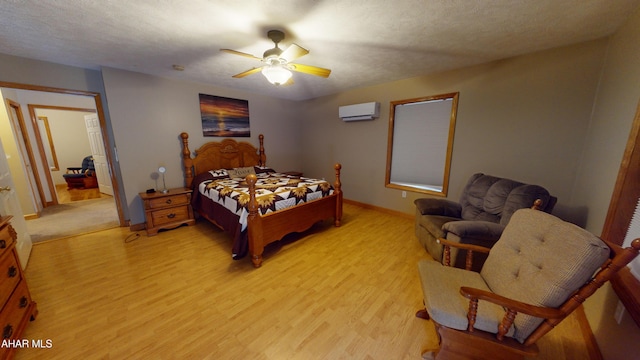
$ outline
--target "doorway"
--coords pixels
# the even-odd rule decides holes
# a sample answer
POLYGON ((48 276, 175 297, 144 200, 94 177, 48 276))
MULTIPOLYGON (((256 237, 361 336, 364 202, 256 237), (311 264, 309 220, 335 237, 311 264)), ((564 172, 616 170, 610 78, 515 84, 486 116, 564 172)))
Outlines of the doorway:
MULTIPOLYGON (((37 119, 45 117, 51 126, 52 115, 40 111, 40 107, 45 108, 49 111, 62 108, 79 108, 86 111, 89 107, 99 129, 106 129, 100 96, 96 93, 59 89, 54 89, 0 82, 4 99, 7 92, 10 97, 16 98, 23 107, 33 103, 46 105, 29 106, 29 114, 32 122, 24 121, 31 126, 29 138, 25 142, 30 151, 34 154, 33 158, 23 164, 23 169, 30 168, 39 173, 44 195, 36 194, 28 194, 33 199, 45 197, 38 208, 38 201, 31 200, 33 207, 28 211, 24 211, 30 222, 34 221, 45 223, 45 218, 51 219, 54 214, 58 219, 44 226, 45 237, 53 238, 77 234, 100 229, 100 222, 108 223, 102 227, 126 226, 121 207, 117 184, 113 175, 114 164, 109 153, 103 150, 106 172, 113 195, 103 195, 89 189, 63 189, 58 191, 61 176, 69 165, 81 166, 82 158, 73 160, 74 164, 68 164, 68 161, 60 161, 60 153, 47 151, 56 149, 55 140, 52 147, 46 143, 52 139, 45 134, 38 139, 33 128, 39 126, 37 119), (86 102, 88 98, 92 106, 77 106, 79 100, 86 102), (57 169, 58 185, 51 176, 53 169, 57 169), (78 214, 88 217, 85 221, 78 214), (50 155, 56 155, 56 162, 50 155), (76 225, 88 225, 76 227, 76 225)), ((98 136, 102 149, 107 149, 108 139, 105 130, 98 136)), ((83 133, 86 140, 88 136, 84 122, 81 129, 73 129, 83 133)), ((14 138, 22 136, 14 131, 14 138)), ((34 243, 40 237, 34 236, 34 243)), ((88 151, 78 150, 83 153, 88 151)))

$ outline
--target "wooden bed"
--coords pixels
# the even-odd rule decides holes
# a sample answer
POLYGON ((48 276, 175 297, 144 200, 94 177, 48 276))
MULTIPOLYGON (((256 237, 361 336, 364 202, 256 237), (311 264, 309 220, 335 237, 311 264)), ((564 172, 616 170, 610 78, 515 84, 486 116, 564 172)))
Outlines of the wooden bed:
MULTIPOLYGON (((246 180, 249 190, 249 196, 247 226, 248 253, 255 268, 261 266, 264 247, 268 244, 281 239, 288 233, 305 231, 318 221, 333 218, 335 227, 341 226, 343 195, 341 189, 340 176, 341 164, 335 164, 335 181, 333 185, 333 193, 325 197, 310 201, 288 208, 261 215, 258 211, 258 203, 256 197, 256 175, 247 175, 246 180)), ((194 188, 194 195, 198 190, 194 180, 198 175, 207 173, 211 170, 237 168, 255 166, 265 167, 266 157, 264 149, 264 135, 259 135, 259 149, 246 142, 238 142, 232 139, 225 139, 219 142, 209 142, 197 149, 193 158, 188 146, 188 134, 184 132, 180 134, 182 141, 182 152, 185 181, 186 188, 194 188)), ((229 231, 212 216, 208 216, 204 211, 200 212, 198 208, 194 208, 200 215, 224 230, 229 231)))

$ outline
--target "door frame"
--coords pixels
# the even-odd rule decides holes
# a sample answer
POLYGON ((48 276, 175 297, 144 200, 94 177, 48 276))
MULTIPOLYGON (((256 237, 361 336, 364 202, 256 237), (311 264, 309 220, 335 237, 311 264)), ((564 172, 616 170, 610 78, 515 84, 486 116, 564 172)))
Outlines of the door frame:
MULTIPOLYGON (((57 194, 49 166, 45 153, 44 146, 37 122, 37 118, 36 111, 41 109, 46 110, 76 111, 81 112, 88 112, 95 113, 96 109, 77 108, 73 107, 49 105, 31 104, 27 104, 30 118, 31 118, 32 125, 40 158, 45 168, 45 175, 47 179, 49 190, 52 195, 52 203, 45 203, 43 189, 43 184, 38 180, 37 185, 43 199, 43 206, 45 207, 58 204, 57 194)), ((29 153, 33 152, 34 148, 28 148, 29 153)), ((105 150, 107 147, 105 144, 105 150)))
MULTIPOLYGON (((117 210, 120 226, 127 226, 127 222, 124 218, 122 208, 122 202, 120 196, 120 187, 115 175, 116 173, 114 156, 109 149, 111 143, 107 129, 103 105, 100 93, 87 91, 50 87, 34 85, 0 81, 0 88, 9 88, 21 90, 26 90, 64 94, 71 95, 76 95, 92 97, 95 101, 96 109, 102 134, 103 142, 105 145, 107 160, 110 176, 112 183, 117 210)), ((56 195, 52 194, 52 199, 57 199, 56 195)), ((38 130, 36 126, 34 131, 38 130)), ((44 164, 46 165, 46 160, 44 164)))

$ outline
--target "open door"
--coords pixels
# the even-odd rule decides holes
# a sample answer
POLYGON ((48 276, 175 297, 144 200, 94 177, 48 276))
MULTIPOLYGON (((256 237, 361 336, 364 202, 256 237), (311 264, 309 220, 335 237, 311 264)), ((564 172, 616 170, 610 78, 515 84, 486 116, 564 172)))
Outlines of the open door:
POLYGON ((94 160, 94 164, 100 192, 106 194, 113 196, 113 190, 105 148, 103 143, 103 139, 99 121, 97 114, 92 114, 84 116, 91 149, 94 160))
POLYGON ((26 268, 32 247, 31 237, 27 231, 26 221, 19 203, 17 194, 4 149, 0 139, 0 214, 4 216, 9 215, 13 216, 11 223, 17 234, 16 249, 23 269, 26 268))

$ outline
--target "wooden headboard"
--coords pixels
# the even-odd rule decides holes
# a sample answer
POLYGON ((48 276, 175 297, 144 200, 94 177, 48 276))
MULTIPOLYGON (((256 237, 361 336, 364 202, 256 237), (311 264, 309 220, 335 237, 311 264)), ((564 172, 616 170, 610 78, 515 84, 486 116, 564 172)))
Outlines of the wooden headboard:
POLYGON ((266 157, 264 149, 264 137, 261 133, 259 136, 259 149, 256 149, 252 144, 245 142, 238 142, 232 139, 226 138, 219 142, 209 142, 194 151, 195 155, 192 159, 188 144, 188 134, 184 132, 180 134, 182 141, 182 153, 184 170, 185 182, 186 187, 190 188, 194 177, 209 170, 222 169, 230 169, 238 167, 255 166, 265 166, 266 162, 266 157))

